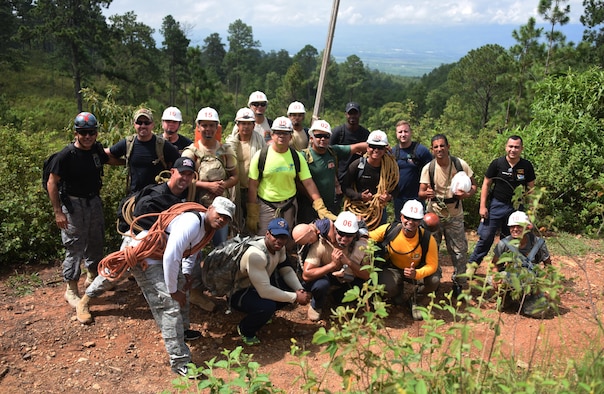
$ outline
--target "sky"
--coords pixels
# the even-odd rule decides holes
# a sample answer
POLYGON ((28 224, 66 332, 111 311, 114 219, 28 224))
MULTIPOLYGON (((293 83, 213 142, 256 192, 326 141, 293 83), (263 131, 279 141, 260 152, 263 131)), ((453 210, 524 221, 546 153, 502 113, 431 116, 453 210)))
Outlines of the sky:
MULTIPOLYGON (((362 59, 377 51, 395 56, 413 52, 421 52, 441 57, 443 62, 456 61, 468 51, 489 43, 497 43, 507 48, 512 45, 511 32, 525 24, 531 16, 542 22, 537 13, 538 0, 340 0, 332 52, 335 57, 356 54, 362 59)), ((193 46, 203 46, 203 40, 211 33, 219 33, 226 45, 228 25, 238 19, 253 27, 254 39, 260 41, 262 51, 286 49, 292 56, 309 43, 320 51, 324 49, 334 1, 326 0, 268 0, 256 1, 222 0, 113 0, 109 8, 103 11, 106 16, 133 11, 138 17, 138 21, 154 28, 157 45, 161 46, 162 37, 159 33, 163 18, 170 14, 180 24, 193 46)), ((569 26, 562 29, 569 41, 580 41, 583 28, 578 20, 583 12, 582 0, 569 0, 571 19, 569 26)))

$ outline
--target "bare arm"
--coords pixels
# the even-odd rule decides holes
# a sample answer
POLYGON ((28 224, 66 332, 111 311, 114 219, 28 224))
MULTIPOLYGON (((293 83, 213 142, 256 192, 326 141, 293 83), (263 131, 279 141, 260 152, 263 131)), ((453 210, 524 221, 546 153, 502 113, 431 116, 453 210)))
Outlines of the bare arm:
POLYGON ((59 176, 53 173, 50 173, 49 178, 47 182, 47 187, 49 196, 53 209, 57 226, 61 229, 66 229, 68 226, 68 221, 66 215, 62 211, 59 193, 59 183, 61 179, 59 176))
POLYGON ((485 218, 488 216, 487 199, 490 187, 492 184, 492 179, 485 177, 484 178, 483 183, 481 191, 480 202, 479 215, 480 213, 481 218, 485 218))

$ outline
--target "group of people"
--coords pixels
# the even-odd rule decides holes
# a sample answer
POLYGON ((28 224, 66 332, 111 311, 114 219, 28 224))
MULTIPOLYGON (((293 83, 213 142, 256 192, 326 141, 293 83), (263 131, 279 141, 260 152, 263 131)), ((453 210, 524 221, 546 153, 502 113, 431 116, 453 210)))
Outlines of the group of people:
MULTIPOLYGON (((192 376, 186 365, 192 360, 186 341, 199 338, 200 332, 189 329, 188 304, 192 302, 211 312, 215 304, 203 291, 200 272, 205 244, 221 245, 232 233, 263 236, 240 257, 239 283, 246 284, 228 298, 230 306, 247 314, 236 328, 245 345, 260 344, 257 334, 279 308, 290 303, 308 304, 308 319, 319 321, 331 294, 339 301, 345 290, 368 279, 370 273, 361 267, 370 263, 365 249, 370 238, 384 249, 387 264, 379 274, 379 282, 385 284, 386 297, 396 304, 403 302, 403 282, 415 284, 410 308, 414 319, 421 320, 421 296, 436 291, 442 276, 438 261, 438 247, 443 237, 454 266, 453 295, 457 297, 468 283, 464 274, 469 260, 479 264, 488 253, 498 230, 502 239, 509 235, 508 220, 513 210, 512 199, 516 185, 531 190, 536 176, 530 162, 520 157, 523 139, 514 135, 507 140, 506 156, 493 161, 485 174, 480 203, 480 239, 469 259, 463 221, 462 201, 475 195, 477 187, 472 170, 465 161, 450 155, 447 137, 439 133, 432 138, 430 149, 413 140, 410 123, 401 120, 396 126, 397 143, 392 148, 385 131, 369 131, 360 125, 361 105, 351 102, 345 106, 346 123, 333 129, 325 120, 314 120, 309 129, 304 129, 305 109, 300 101, 289 104, 287 115, 271 120, 264 116, 269 102, 263 92, 252 92, 247 107, 236 112, 234 131, 221 142, 219 113, 211 107, 202 108, 197 115, 193 142, 178 133, 183 117, 178 107, 167 107, 161 118, 163 134, 154 134, 154 115, 149 109, 142 108, 133 113, 134 134, 105 149, 97 143, 98 123, 93 113, 79 113, 74 120, 74 140, 52 160, 47 187, 66 253, 63 263, 63 276, 67 286, 64 298, 76 311, 77 320, 87 325, 93 321, 88 303, 114 285, 108 272, 98 271, 103 255, 104 222, 100 194, 104 164, 128 166, 128 191, 120 207, 122 217, 131 200, 135 223, 141 218, 137 232, 132 222, 123 227, 124 242, 119 253, 126 256, 130 249, 157 248, 157 244, 144 241, 159 226, 166 235, 165 247, 128 270, 138 283, 161 331, 173 371, 184 376, 192 376), (421 225, 425 212, 435 213, 440 220, 433 234, 421 225), (290 264, 297 245, 307 245, 301 260, 301 275, 290 264), (86 270, 85 291, 81 297, 78 286, 83 259, 86 270), (158 185, 156 180, 162 171, 169 171, 169 180, 158 185), (386 207, 393 203, 396 217, 389 221, 386 207), (161 215, 173 211, 166 222, 161 215)), ((547 249, 541 256, 548 261, 547 249)))

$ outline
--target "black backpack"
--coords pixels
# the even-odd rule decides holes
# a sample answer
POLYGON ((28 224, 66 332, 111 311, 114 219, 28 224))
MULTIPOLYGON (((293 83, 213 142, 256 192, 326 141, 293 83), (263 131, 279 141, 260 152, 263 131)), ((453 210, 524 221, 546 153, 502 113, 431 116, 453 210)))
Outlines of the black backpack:
MULTIPOLYGON (((259 172, 258 179, 259 184, 262 178, 268 152, 270 145, 266 145, 261 149, 258 164, 258 170, 259 172)), ((296 173, 296 179, 300 170, 300 159, 297 152, 293 147, 289 147, 293 160, 296 173)))
MULTIPOLYGON (((55 158, 62 150, 61 151, 53 153, 47 158, 43 161, 42 186, 48 193, 47 185, 50 175, 50 167, 52 162, 55 158)), ((74 158, 76 154, 76 148, 73 142, 66 146, 69 149, 71 156, 72 154, 74 158)), ((102 150, 104 150, 103 145, 97 141, 93 147, 93 148, 97 154, 102 150)), ((62 179, 58 189, 62 191, 63 181, 62 179)), ((104 174, 103 167, 101 164, 101 176, 105 175, 104 174)))
MULTIPOLYGON (((388 261, 388 246, 396 237, 400 232, 402 228, 402 223, 398 222, 390 224, 387 228, 383 239, 381 243, 379 243, 380 251, 376 254, 388 261)), ((420 242, 411 250, 401 254, 409 254, 416 250, 421 244, 422 253, 420 263, 414 268, 418 269, 424 266, 426 261, 426 257, 429 247, 431 235, 431 232, 421 227, 417 227, 420 234, 420 242)))

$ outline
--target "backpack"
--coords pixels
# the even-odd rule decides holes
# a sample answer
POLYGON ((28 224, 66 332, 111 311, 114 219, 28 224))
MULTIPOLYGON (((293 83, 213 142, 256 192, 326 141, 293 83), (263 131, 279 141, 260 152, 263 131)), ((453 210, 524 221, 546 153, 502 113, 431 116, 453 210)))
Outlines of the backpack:
MULTIPOLYGON (((385 259, 388 257, 388 246, 396 237, 400 232, 402 228, 402 223, 396 222, 389 225, 386 230, 383 241, 379 244, 380 248, 379 256, 385 259)), ((403 254, 410 254, 417 249, 417 247, 421 245, 422 253, 420 261, 416 269, 418 269, 424 266, 426 261, 426 256, 429 248, 431 233, 426 229, 419 227, 417 228, 420 233, 420 242, 410 251, 403 254)), ((397 254, 399 252, 393 251, 397 254)))
MULTIPOLYGON (((211 182, 213 181, 224 180, 228 178, 228 174, 226 169, 227 161, 227 144, 221 144, 221 146, 217 149, 215 154, 208 154, 198 148, 194 145, 187 146, 186 150, 193 152, 196 164, 198 180, 211 182)), ((214 200, 214 195, 204 191, 197 190, 196 194, 198 202, 205 206, 210 206, 214 200)), ((230 198, 229 189, 227 189, 223 194, 224 197, 230 198)))
MULTIPOLYGON (((435 168, 436 159, 433 159, 429 164, 430 185, 433 190, 435 190, 434 178, 435 168)), ((460 161, 459 158, 458 158, 454 156, 450 156, 450 158, 453 163, 455 167, 457 172, 459 172, 464 171, 460 161)))
POLYGON ((234 237, 226 241, 210 252, 203 261, 201 265, 201 275, 202 281, 206 288, 215 296, 231 296, 235 291, 239 290, 239 285, 236 280, 237 274, 240 269, 240 261, 243 255, 250 246, 255 246, 267 253, 263 236, 242 236, 238 234, 234 237))
MULTIPOLYGON (((419 158, 417 155, 417 148, 419 144, 418 142, 414 141, 413 141, 410 146, 412 149, 412 153, 407 155, 407 156, 404 160, 409 161, 407 160, 411 160, 417 167, 420 162, 419 163, 419 158)), ((398 161, 401 150, 400 145, 397 144, 393 152, 396 160, 398 161)))
MULTIPOLYGON (((258 170, 259 172, 258 179, 259 184, 262 178, 268 152, 270 145, 266 145, 261 149, 258 164, 258 170)), ((300 170, 300 159, 297 152, 293 147, 289 147, 293 160, 296 173, 296 179, 300 170)))
MULTIPOLYGON (((335 161, 335 166, 336 170, 337 170, 339 162, 338 156, 331 146, 328 146, 326 150, 333 157, 335 161)), ((307 148, 301 151, 304 155, 306 160, 308 164, 312 163, 313 159, 311 153, 311 148, 307 148)))
MULTIPOLYGON (((53 153, 47 158, 43 161, 42 182, 42 186, 44 190, 48 192, 47 185, 50 175, 50 168, 51 164, 55 158, 62 150, 61 151, 53 153)), ((94 149, 96 154, 98 154, 100 150, 104 150, 103 146, 100 142, 96 141, 92 149, 94 149)), ((72 155, 76 156, 76 147, 72 141, 67 147, 72 155)), ((62 179, 59 185, 59 189, 61 192, 63 184, 63 180, 62 179)), ((103 166, 101 164, 101 171, 100 175, 103 176, 104 174, 103 166)))
MULTIPOLYGON (((127 180, 127 191, 131 190, 130 189, 131 176, 130 171, 129 161, 133 148, 136 135, 130 135, 125 138, 126 146, 125 161, 125 165, 128 171, 127 180)), ((156 140, 155 144, 157 159, 153 161, 153 164, 161 163, 165 170, 168 170, 169 168, 165 160, 164 151, 165 139, 161 136, 155 135, 156 140)))

